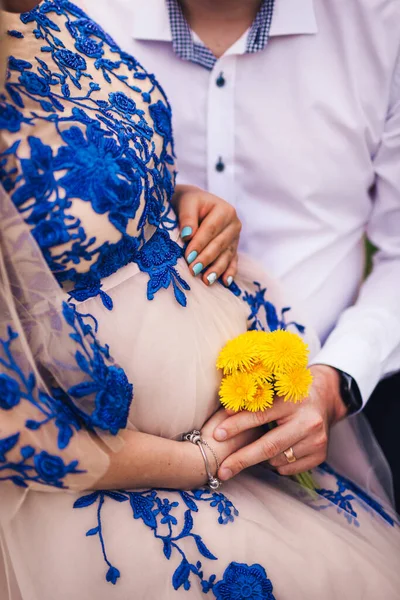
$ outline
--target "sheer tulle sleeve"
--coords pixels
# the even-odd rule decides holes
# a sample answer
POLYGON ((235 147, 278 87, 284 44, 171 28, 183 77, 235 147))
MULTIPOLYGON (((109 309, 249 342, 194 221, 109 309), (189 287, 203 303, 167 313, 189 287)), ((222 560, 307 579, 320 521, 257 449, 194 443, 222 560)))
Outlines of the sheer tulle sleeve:
POLYGON ((22 489, 84 489, 89 487, 107 471, 108 457, 105 445, 117 451, 120 443, 116 435, 120 429, 126 426, 133 389, 123 370, 113 363, 107 347, 101 346, 96 339, 96 323, 91 316, 80 314, 57 284, 28 228, 1 187, 0 210, 0 491, 6 481, 22 489))

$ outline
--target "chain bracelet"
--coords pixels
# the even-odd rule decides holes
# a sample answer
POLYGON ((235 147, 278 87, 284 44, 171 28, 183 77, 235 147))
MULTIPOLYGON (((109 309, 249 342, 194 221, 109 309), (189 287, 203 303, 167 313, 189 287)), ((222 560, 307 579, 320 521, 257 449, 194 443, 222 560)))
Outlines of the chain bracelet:
POLYGON ((207 456, 203 446, 207 447, 212 454, 215 460, 217 467, 217 473, 220 467, 220 464, 215 452, 207 442, 203 439, 199 430, 194 430, 183 435, 183 440, 191 442, 192 444, 197 445, 202 455, 205 465, 207 475, 208 479, 208 485, 212 491, 216 491, 221 487, 222 483, 217 477, 212 474, 207 456))

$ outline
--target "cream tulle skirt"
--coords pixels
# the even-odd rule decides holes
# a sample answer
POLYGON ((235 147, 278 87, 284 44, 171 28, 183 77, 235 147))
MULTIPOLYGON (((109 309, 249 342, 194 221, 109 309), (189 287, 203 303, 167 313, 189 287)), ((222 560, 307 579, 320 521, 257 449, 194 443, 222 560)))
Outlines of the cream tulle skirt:
MULTIPOLYGON (((400 596, 400 531, 390 508, 390 487, 383 460, 369 430, 357 419, 338 426, 332 436, 332 463, 313 473, 320 492, 313 498, 293 483, 262 467, 241 475, 224 485, 219 495, 204 491, 183 493, 171 490, 122 491, 114 494, 28 491, 19 496, 17 506, 11 484, 1 501, 13 507, 2 525, 3 564, 0 568, 1 599, 22 600, 126 600, 192 598, 306 600, 398 600, 400 596), (338 470, 364 488, 372 497, 338 474, 338 470)), ((219 381, 214 362, 221 347, 229 339, 246 330, 249 306, 218 284, 210 288, 191 277, 183 260, 177 268, 191 286, 186 309, 177 304, 170 290, 161 290, 151 302, 146 299, 147 275, 140 273, 135 265, 129 265, 105 281, 102 288, 113 298, 114 308, 110 313, 96 298, 85 302, 80 309, 97 317, 100 341, 109 344, 113 355, 135 386, 135 397, 130 416, 130 426, 151 434, 172 438, 195 427, 200 428, 218 406, 217 392, 219 381)), ((251 290, 255 279, 268 289, 267 295, 278 307, 283 305, 277 285, 261 276, 257 268, 242 258, 239 286, 251 290)), ((313 352, 317 350, 318 342, 309 331, 307 340, 313 352)), ((301 322, 301 315, 292 314, 294 319, 301 322)))

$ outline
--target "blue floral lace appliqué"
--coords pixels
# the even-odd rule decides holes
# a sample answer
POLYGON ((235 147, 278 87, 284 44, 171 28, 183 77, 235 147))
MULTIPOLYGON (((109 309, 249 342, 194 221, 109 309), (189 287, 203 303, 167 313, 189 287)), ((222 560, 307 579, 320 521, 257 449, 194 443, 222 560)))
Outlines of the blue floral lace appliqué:
MULTIPOLYGON (((337 506, 338 512, 343 514, 349 523, 353 523, 357 527, 359 527, 358 514, 355 508, 355 503, 358 503, 364 510, 367 508, 377 515, 378 515, 392 527, 399 524, 395 520, 379 502, 371 497, 358 486, 350 480, 340 475, 327 463, 323 463, 319 468, 321 472, 326 473, 334 477, 337 483, 337 490, 323 489, 316 489, 318 495, 326 499, 331 503, 337 506)), ((330 505, 317 507, 319 510, 329 508, 330 505)))
POLYGON ((154 537, 160 541, 165 559, 170 560, 174 552, 180 557, 180 564, 173 573, 171 583, 175 590, 182 588, 187 591, 191 589, 193 576, 198 579, 205 594, 212 592, 217 599, 224 600, 230 598, 248 598, 274 600, 272 593, 273 586, 262 566, 256 565, 250 566, 232 562, 227 568, 221 581, 217 583, 215 574, 205 578, 201 560, 192 563, 180 545, 182 541, 191 539, 201 558, 213 561, 217 560, 200 535, 195 532, 195 515, 205 503, 217 510, 219 524, 224 525, 234 522, 239 513, 233 505, 223 494, 200 489, 192 492, 169 490, 148 490, 139 492, 121 491, 107 491, 95 492, 79 498, 74 505, 75 510, 97 505, 97 524, 87 532, 85 536, 98 536, 104 559, 107 566, 105 580, 115 585, 121 576, 119 569, 113 565, 107 554, 102 523, 102 510, 106 501, 114 501, 120 504, 129 504, 134 519, 139 520, 153 532, 154 537), (186 508, 181 524, 176 514, 176 510, 182 502, 186 508), (177 500, 172 501, 162 495, 173 492, 177 500))
MULTIPOLYGON (((66 392, 59 387, 53 385, 48 393, 39 388, 34 373, 25 374, 14 355, 13 344, 18 343, 19 335, 9 326, 7 332, 9 337, 0 340, 0 366, 5 370, 0 375, 0 411, 11 411, 24 402, 29 403, 41 415, 40 419, 26 419, 25 424, 26 430, 37 431, 51 423, 55 426, 58 432, 58 447, 60 451, 68 447, 74 433, 83 428, 91 430, 101 429, 115 435, 126 426, 133 393, 133 388, 122 369, 110 363, 108 348, 101 346, 97 341, 92 328, 85 316, 79 314, 74 305, 63 303, 63 317, 71 329, 70 337, 76 344, 75 361, 86 381, 70 387, 66 392), (93 408, 91 413, 82 410, 71 399, 88 399, 93 408)), ((84 473, 78 468, 78 460, 65 465, 62 456, 54 455, 44 451, 39 451, 29 445, 20 446, 21 432, 16 433, 0 440, 0 481, 8 480, 20 487, 27 487, 28 482, 40 483, 60 488, 64 487, 63 479, 69 474, 84 473), (6 455, 18 448, 21 453, 18 461, 8 459, 6 455)))
MULTIPOLYGON (((182 253, 178 245, 168 239, 168 231, 177 226, 176 216, 172 215, 170 202, 174 189, 174 176, 171 171, 174 161, 171 110, 166 97, 152 74, 147 73, 134 58, 122 52, 112 39, 80 9, 67 0, 46 0, 30 12, 21 15, 21 23, 34 25, 35 29, 25 33, 43 41, 40 55, 30 61, 11 56, 5 93, 0 98, 0 127, 16 135, 24 124, 29 125, 32 133, 28 139, 30 155, 20 153, 20 138, 0 157, 0 179, 28 224, 50 267, 60 283, 70 291, 71 298, 81 301, 99 294, 107 309, 112 309, 112 299, 101 290, 101 280, 131 262, 138 262, 141 269, 149 274, 148 298, 152 299, 158 290, 172 286, 176 299, 183 306, 187 305, 185 293, 190 288, 174 268, 182 253), (121 239, 114 243, 99 243, 95 236, 90 236, 81 222, 70 211, 75 198, 90 204, 95 213, 105 217, 121 239), (35 125, 44 120, 53 127, 59 144, 50 146, 35 136, 35 125), (73 44, 73 49, 67 48, 57 35, 60 30, 61 18, 73 44), (135 100, 139 93, 149 106, 149 123, 135 100), (139 206, 143 208, 135 235, 129 234, 131 221, 137 217, 139 206), (115 85, 115 90, 107 95, 101 93, 101 81, 115 85), (29 112, 24 108, 28 102, 38 106, 39 112, 29 112), (156 150, 155 133, 162 139, 161 149, 156 150), (84 93, 82 83, 89 80, 89 90, 84 93), (92 67, 99 73, 95 82, 92 67), (114 58, 105 58, 105 50, 114 58), (148 236, 149 225, 155 230, 148 236), (14 165, 20 164, 20 175, 14 165)), ((24 34, 14 31, 8 33, 18 40, 24 34)))

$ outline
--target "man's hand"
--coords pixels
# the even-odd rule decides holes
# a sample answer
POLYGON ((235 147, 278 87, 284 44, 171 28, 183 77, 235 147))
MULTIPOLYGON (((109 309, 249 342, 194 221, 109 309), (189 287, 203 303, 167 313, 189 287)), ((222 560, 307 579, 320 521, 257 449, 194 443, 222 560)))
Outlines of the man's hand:
POLYGON ((340 397, 338 373, 331 367, 320 365, 310 367, 314 378, 309 397, 300 404, 285 402, 280 398, 276 399, 272 408, 263 412, 253 413, 246 411, 230 416, 215 429, 214 436, 216 440, 229 439, 246 430, 276 421, 278 426, 267 433, 258 440, 230 455, 222 464, 219 473, 220 480, 226 480, 236 475, 245 468, 267 461, 283 475, 292 475, 304 472, 322 463, 326 458, 327 454, 329 431, 331 426, 346 416, 347 411, 340 397), (289 464, 283 452, 289 449, 292 446, 297 461, 289 464))

